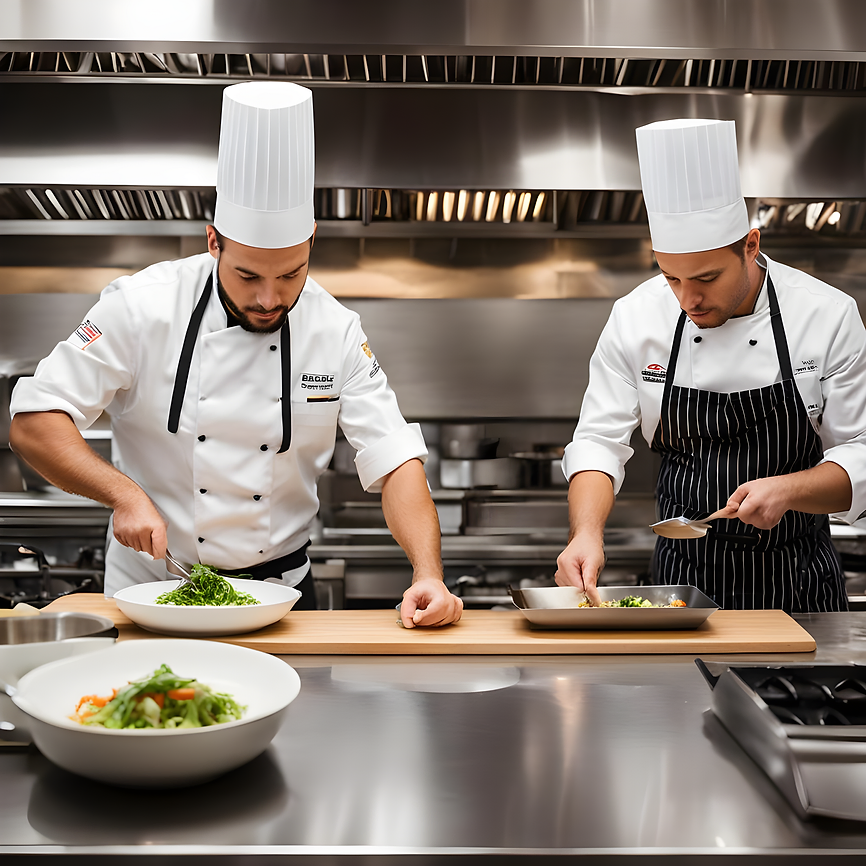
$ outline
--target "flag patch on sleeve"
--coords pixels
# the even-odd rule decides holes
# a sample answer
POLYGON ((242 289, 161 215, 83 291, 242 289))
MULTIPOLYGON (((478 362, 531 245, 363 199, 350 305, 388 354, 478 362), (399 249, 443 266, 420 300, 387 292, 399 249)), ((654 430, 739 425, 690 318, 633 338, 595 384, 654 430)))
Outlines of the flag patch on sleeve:
POLYGON ((83 344, 79 347, 83 350, 102 335, 101 330, 89 320, 86 320, 75 330, 74 334, 83 344))

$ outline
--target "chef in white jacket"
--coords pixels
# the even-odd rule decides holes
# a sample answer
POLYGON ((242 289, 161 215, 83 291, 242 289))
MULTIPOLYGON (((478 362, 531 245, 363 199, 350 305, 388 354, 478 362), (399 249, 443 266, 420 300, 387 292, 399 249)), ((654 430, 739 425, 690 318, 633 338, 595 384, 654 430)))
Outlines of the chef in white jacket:
POLYGON ((704 518, 724 508, 704 539, 658 539, 653 561, 655 583, 696 585, 726 608, 777 608, 789 611, 847 610, 844 578, 829 536, 827 514, 852 524, 866 512, 866 332, 852 297, 760 253, 758 229, 751 229, 740 190, 734 122, 674 119, 637 129, 638 157, 653 246, 661 273, 616 302, 590 363, 590 380, 572 443, 566 449, 562 466, 569 480, 570 542, 558 560, 557 583, 582 587, 597 599, 596 582, 604 561, 603 530, 632 452, 628 442, 636 426, 662 461, 657 490, 659 517, 704 518))
POLYGON ((208 253, 177 261, 160 263, 110 284, 80 327, 39 364, 35 376, 20 380, 13 394, 10 442, 17 453, 54 484, 114 508, 106 559, 106 596, 134 583, 165 579, 165 547, 180 561, 206 563, 225 571, 278 579, 303 591, 298 607, 316 606, 306 549, 318 504, 316 482, 331 460, 338 423, 357 453, 356 464, 364 489, 381 492, 386 521, 413 564, 414 580, 401 605, 404 625, 443 625, 459 619, 462 605, 443 583, 438 519, 421 465, 428 455, 418 424, 407 425, 356 315, 338 303, 307 274, 315 232, 313 206, 314 154, 312 92, 291 83, 243 83, 224 90, 214 225, 207 227, 208 253), (119 469, 101 460, 80 437, 105 409, 110 414, 119 469))

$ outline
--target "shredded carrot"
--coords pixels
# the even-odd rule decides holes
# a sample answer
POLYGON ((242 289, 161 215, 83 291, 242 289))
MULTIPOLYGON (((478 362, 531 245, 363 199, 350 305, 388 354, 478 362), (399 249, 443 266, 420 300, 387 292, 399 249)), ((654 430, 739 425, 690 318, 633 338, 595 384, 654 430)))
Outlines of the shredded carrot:
POLYGON ((150 692, 146 693, 142 693, 138 698, 139 701, 147 697, 151 698, 159 707, 161 710, 164 706, 165 698, 165 694, 160 692, 150 692))
POLYGON ((191 700, 195 697, 195 688, 179 688, 168 690, 166 693, 169 698, 180 701, 191 700))
POLYGON ((685 601, 681 599, 676 599, 671 602, 671 607, 688 607, 685 601))

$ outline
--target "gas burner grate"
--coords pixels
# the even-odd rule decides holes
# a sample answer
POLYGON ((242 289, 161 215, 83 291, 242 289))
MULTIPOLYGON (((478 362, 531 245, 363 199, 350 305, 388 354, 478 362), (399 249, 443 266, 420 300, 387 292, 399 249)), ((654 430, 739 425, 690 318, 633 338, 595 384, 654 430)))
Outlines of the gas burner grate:
POLYGON ((776 717, 785 724, 808 726, 833 726, 866 725, 866 668, 829 666, 828 667, 764 669, 758 668, 734 668, 736 673, 768 706, 776 717))

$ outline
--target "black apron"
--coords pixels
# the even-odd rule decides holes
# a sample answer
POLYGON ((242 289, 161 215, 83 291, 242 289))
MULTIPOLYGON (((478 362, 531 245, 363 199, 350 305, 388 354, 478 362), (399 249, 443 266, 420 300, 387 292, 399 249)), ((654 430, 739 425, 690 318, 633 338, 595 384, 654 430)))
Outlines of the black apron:
MULTIPOLYGON (((657 491, 660 520, 682 515, 700 519, 722 507, 737 487, 747 481, 805 470, 816 466, 824 455, 820 438, 813 428, 795 382, 787 342, 773 282, 767 272, 767 287, 773 334, 783 381, 761 388, 727 394, 674 386, 676 364, 687 315, 682 311, 675 332, 666 377, 660 415, 651 448, 662 455, 657 491)), ((657 539, 653 560, 653 581, 658 584, 687 584, 696 586, 726 609, 780 609, 790 612, 839 611, 849 608, 839 558, 831 542, 827 517, 787 511, 774 529, 760 530, 736 519, 715 521, 704 539, 657 539)))

